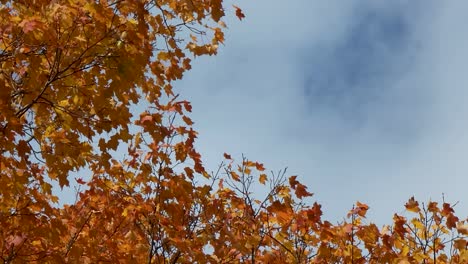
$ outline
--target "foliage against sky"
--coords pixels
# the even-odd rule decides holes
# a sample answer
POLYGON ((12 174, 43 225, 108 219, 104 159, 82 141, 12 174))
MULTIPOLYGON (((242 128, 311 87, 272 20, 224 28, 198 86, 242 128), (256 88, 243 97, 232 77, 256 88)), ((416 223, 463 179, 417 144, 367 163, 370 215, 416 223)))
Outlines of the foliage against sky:
POLYGON ((439 204, 432 202, 422 206, 412 198, 406 205, 407 210, 417 214, 413 220, 395 214, 393 226, 380 228, 364 220, 368 206, 358 202, 343 223, 334 224, 321 218, 321 206, 317 203, 309 205, 302 199, 312 195, 294 176, 288 176, 283 172, 267 175, 262 164, 243 158, 238 164, 227 154, 218 171, 209 175, 203 166, 202 158, 193 146, 197 134, 192 128, 193 122, 187 114, 192 110, 190 102, 178 99, 171 86, 172 81, 182 78, 185 71, 190 69, 191 59, 203 55, 215 55, 220 44, 224 43, 225 24, 222 20, 227 9, 241 19, 245 18, 241 9, 218 0, 178 1, 174 0, 56 1, 1 1, 0 9, 0 194, 0 257, 6 263, 43 262, 56 263, 66 262, 93 263, 105 262, 154 263, 365 263, 429 263, 440 262, 465 263, 468 259, 466 237, 468 230, 466 222, 458 218, 448 203, 439 204), (53 192, 52 183, 63 186, 78 185, 76 203, 58 206, 59 197, 53 192), (128 146, 124 158, 116 157, 115 152, 120 145, 128 146), (265 197, 256 197, 252 191, 262 185, 267 193, 265 197), (91 174, 73 177, 71 172, 80 172, 86 168, 91 174), (135 106, 143 106, 141 113, 134 113, 135 106))

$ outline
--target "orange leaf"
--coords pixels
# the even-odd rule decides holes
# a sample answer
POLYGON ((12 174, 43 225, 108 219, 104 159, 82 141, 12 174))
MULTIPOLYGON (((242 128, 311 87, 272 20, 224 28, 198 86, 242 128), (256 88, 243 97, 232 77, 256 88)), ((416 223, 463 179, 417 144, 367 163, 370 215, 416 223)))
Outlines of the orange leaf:
POLYGON ((298 183, 299 185, 299 181, 296 180, 297 176, 293 176, 289 177, 289 183, 291 187, 292 188, 294 189, 295 188, 298 183))
POLYGON ((420 211, 419 204, 414 198, 414 197, 415 196, 411 197, 405 205, 406 209, 411 212, 415 212, 416 213, 420 211))
POLYGON ((366 217, 365 216, 369 208, 368 205, 361 203, 358 201, 355 206, 354 206, 352 210, 350 210, 347 216, 349 217, 356 214, 362 217, 366 217))
POLYGON ((233 180, 240 182, 238 181, 240 181, 240 177, 236 172, 232 171, 231 170, 230 174, 233 180))
POLYGON ((467 241, 463 239, 458 239, 454 241, 454 247, 459 250, 466 250, 466 249, 468 245, 467 241))
POLYGON ((365 204, 361 203, 358 201, 356 204, 356 206, 359 210, 358 215, 363 216, 361 217, 365 216, 365 215, 369 208, 369 206, 365 204))
POLYGON ((182 118, 187 125, 189 125, 189 126, 194 124, 194 123, 190 118, 186 116, 182 116, 182 118))
POLYGON ((435 213, 440 211, 439 210, 437 202, 429 202, 428 208, 429 212, 435 213))
MULTIPOLYGON (((192 110, 192 106, 190 102, 186 101, 182 101, 183 104, 186 111, 191 112, 192 110)), ((185 59, 187 60, 183 62, 186 63, 186 61, 190 62, 190 59, 185 59)))
POLYGON ((193 175, 194 171, 190 168, 189 167, 185 167, 184 170, 185 171, 187 176, 191 179, 193 179, 193 175))
POLYGON ((267 175, 265 174, 260 174, 259 179, 259 181, 261 184, 265 184, 267 180, 267 175))
POLYGON ((406 223, 406 219, 405 217, 394 214, 393 221, 394 219, 394 224, 393 229, 395 233, 396 233, 402 237, 407 233, 407 229, 405 227, 406 223))
POLYGON ((301 184, 297 184, 295 190, 295 194, 297 198, 301 199, 305 197, 309 197, 313 194, 307 191, 307 187, 301 184))
POLYGON ((442 215, 446 216, 450 214, 454 213, 454 209, 449 205, 451 204, 445 203, 443 205, 442 215))
POLYGON ((256 164, 255 162, 256 169, 259 171, 264 171, 265 169, 263 165, 263 164, 257 162, 256 164))
POLYGON ((446 223, 448 228, 453 229, 451 228, 456 228, 457 224, 459 220, 459 218, 452 214, 448 215, 447 218, 446 223))
POLYGON ((241 19, 245 18, 245 16, 240 8, 234 5, 233 6, 235 9, 235 13, 239 20, 243 20, 241 19))

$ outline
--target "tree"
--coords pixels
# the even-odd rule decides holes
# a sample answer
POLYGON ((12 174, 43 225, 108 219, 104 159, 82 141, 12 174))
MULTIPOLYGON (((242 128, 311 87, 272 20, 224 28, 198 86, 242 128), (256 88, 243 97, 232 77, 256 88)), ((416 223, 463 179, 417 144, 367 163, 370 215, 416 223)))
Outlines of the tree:
MULTIPOLYGON (((117 262, 144 263, 356 263, 467 262, 467 222, 455 216, 453 209, 447 202, 440 207, 434 202, 422 207, 412 198, 405 207, 418 215, 412 221, 395 214, 393 226, 380 229, 375 225, 363 223, 367 205, 359 203, 350 211, 348 220, 336 225, 321 219, 321 206, 316 203, 310 206, 303 199, 312 195, 296 176, 286 177, 286 170, 268 176, 262 164, 244 158, 237 165, 227 153, 217 172, 208 173, 203 166, 201 157, 194 147, 196 136, 189 114, 192 105, 174 94, 171 84, 190 69, 191 57, 216 54, 218 45, 223 42, 225 7, 222 0, 178 1, 174 0, 54 1, 48 0, 22 1, 0 0, 0 179, 0 256, 4 263, 38 262, 43 263, 77 262, 82 263, 117 262), (53 185, 78 187, 76 203, 61 205, 53 185), (253 194, 254 188, 265 188, 266 196, 260 199, 253 194)), ((235 14, 241 20, 244 16, 240 8, 233 6, 235 14)))

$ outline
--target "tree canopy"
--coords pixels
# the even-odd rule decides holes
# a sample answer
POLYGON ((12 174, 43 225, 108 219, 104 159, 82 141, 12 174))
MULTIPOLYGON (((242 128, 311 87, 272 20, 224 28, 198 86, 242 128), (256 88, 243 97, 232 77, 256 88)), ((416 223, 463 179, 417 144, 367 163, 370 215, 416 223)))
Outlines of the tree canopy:
POLYGON ((391 225, 380 227, 366 220, 367 205, 357 202, 343 221, 335 224, 323 219, 321 204, 309 202, 312 195, 296 176, 288 176, 285 171, 268 174, 262 164, 243 157, 237 162, 228 154, 224 154, 224 162, 211 174, 204 168, 201 156, 193 146, 197 135, 190 118, 191 104, 173 92, 172 84, 191 68, 191 60, 201 55, 215 55, 219 45, 224 43, 225 17, 228 11, 242 20, 245 16, 240 8, 220 0, 73 0, 65 1, 43 0, 0 0, 0 258, 5 263, 101 263, 416 263, 468 263, 468 220, 458 219, 450 203, 420 203, 412 198, 404 205, 411 217, 395 214, 391 225), (76 202, 62 205, 54 185, 62 187, 76 187, 76 202), (267 193, 262 197, 253 193, 260 189, 267 193))

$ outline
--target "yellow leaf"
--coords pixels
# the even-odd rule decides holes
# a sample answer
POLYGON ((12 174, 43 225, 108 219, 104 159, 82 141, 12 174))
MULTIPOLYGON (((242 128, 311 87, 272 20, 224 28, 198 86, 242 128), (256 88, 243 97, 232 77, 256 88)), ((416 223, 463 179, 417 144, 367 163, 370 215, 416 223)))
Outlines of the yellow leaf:
POLYGON ((425 227, 423 223, 418 219, 415 218, 411 220, 411 222, 415 228, 416 228, 420 230, 425 230, 425 227))
POLYGON ((32 245, 36 247, 41 245, 41 241, 39 240, 35 240, 31 242, 32 245))
POLYGON ((128 208, 125 208, 123 212, 122 211, 122 216, 126 217, 128 214, 128 208))
POLYGON ((79 102, 80 104, 80 97, 77 95, 76 94, 73 98, 73 102, 76 106, 79 102))
POLYGON ((168 52, 159 52, 157 56, 158 60, 163 60, 165 61, 170 60, 171 57, 168 52))
POLYGON ((464 248, 466 249, 461 250, 460 253, 460 258, 461 262, 459 263, 467 263, 468 261, 468 249, 464 248))

